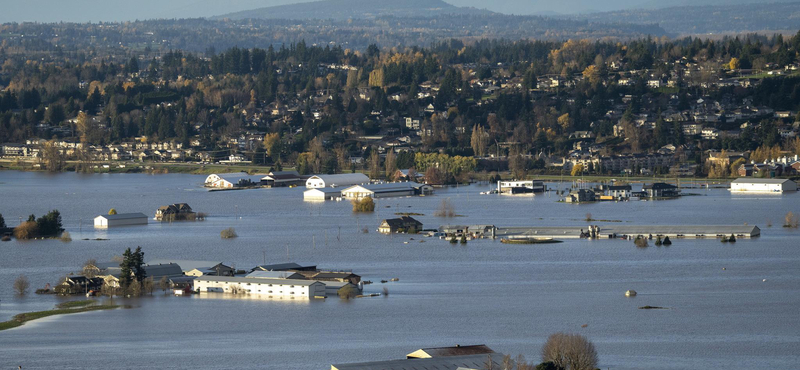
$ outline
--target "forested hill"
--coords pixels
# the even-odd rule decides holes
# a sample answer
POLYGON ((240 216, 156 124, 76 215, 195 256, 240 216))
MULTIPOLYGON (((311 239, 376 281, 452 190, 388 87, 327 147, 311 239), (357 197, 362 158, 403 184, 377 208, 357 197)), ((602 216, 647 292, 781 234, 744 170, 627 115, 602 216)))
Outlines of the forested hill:
POLYGON ((800 2, 774 2, 775 3, 710 5, 706 6, 674 7, 659 9, 642 9, 586 14, 567 17, 571 19, 587 20, 593 22, 619 22, 641 24, 658 24, 669 33, 681 35, 702 34, 741 33, 762 31, 783 30, 797 30, 800 26, 800 2))
POLYGON ((457 7, 440 0, 325 0, 312 2, 268 7, 232 13, 220 16, 215 18, 242 19, 330 19, 340 20, 355 18, 375 18, 383 16, 408 17, 428 17, 446 14, 492 14, 492 12, 464 7, 457 7))

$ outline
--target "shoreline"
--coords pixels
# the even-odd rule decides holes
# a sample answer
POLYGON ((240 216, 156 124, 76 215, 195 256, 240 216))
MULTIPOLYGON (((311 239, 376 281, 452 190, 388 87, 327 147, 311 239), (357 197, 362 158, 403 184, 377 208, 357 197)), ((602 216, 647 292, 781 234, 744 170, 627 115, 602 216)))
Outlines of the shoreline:
POLYGON ((10 321, 0 322, 0 331, 16 328, 22 326, 27 322, 43 318, 54 316, 95 311, 116 309, 122 307, 121 305, 101 304, 93 304, 97 301, 90 300, 85 301, 71 301, 58 304, 54 309, 43 311, 37 311, 21 313, 13 316, 10 321))
MULTIPOLYGON (((96 164, 101 167, 89 174, 114 174, 135 173, 158 174, 181 174, 204 175, 230 173, 267 174, 270 170, 274 170, 274 166, 258 165, 234 165, 183 163, 116 162, 106 162, 96 164), (108 165, 108 168, 103 168, 102 165, 108 165), (126 167, 119 168, 120 164, 126 167)), ((554 174, 530 174, 521 180, 540 180, 563 183, 573 182, 581 180, 585 182, 605 182, 613 179, 623 183, 638 182, 677 182, 691 184, 697 183, 726 184, 737 178, 708 178, 657 176, 638 176, 634 177, 618 175, 605 175, 601 174, 577 176, 554 174)), ((0 171, 48 172, 40 168, 34 168, 31 161, 22 166, 7 165, 15 163, 7 160, 0 160, 0 171)), ((511 173, 507 171, 497 172, 474 172, 474 181, 487 181, 491 174, 505 175, 505 179, 512 179, 511 173)), ((64 170, 56 173, 74 172, 74 166, 70 167, 73 161, 68 161, 68 167, 64 170)), ((295 168, 286 166, 282 170, 292 170, 295 168)), ((356 171, 364 173, 366 171, 356 171)))

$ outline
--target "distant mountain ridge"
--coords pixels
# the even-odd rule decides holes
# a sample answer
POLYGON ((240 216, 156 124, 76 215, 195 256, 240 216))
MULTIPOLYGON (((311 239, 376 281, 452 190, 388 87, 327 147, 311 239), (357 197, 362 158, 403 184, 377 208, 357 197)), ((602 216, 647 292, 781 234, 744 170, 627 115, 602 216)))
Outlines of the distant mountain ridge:
MULTIPOLYGON (((756 3, 752 2, 740 3, 748 0, 733 0, 734 4, 714 5, 679 6, 655 9, 636 9, 558 17, 569 19, 603 23, 622 22, 632 24, 647 24, 658 25, 672 35, 726 34, 743 33, 765 31, 781 31, 785 30, 794 31, 800 29, 800 2, 796 0, 786 1, 774 0, 770 3, 756 3)), ((724 2, 720 0, 699 0, 698 4, 724 2)))
POLYGON ((330 19, 338 20, 353 19, 369 19, 387 16, 406 17, 431 17, 446 14, 495 14, 489 11, 466 7, 458 7, 439 0, 325 0, 311 2, 267 7, 231 13, 214 17, 213 19, 330 19))

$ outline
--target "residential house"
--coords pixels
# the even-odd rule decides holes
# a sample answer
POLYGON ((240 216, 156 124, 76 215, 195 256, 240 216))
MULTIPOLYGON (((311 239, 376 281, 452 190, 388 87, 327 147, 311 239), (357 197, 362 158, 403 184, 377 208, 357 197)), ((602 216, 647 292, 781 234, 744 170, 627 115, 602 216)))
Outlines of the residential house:
POLYGON ((407 216, 403 216, 399 218, 387 219, 383 220, 379 227, 378 231, 385 234, 396 233, 415 233, 422 230, 423 224, 414 218, 407 216))

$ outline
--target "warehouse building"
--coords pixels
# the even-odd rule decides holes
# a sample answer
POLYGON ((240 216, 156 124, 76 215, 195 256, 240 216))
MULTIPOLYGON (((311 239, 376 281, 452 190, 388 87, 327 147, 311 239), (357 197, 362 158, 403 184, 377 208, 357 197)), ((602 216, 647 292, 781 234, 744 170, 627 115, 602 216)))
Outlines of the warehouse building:
POLYGON ((148 217, 142 213, 123 213, 125 214, 104 215, 100 215, 94 218, 94 228, 105 228, 121 226, 144 225, 148 225, 148 217))
POLYGON ((355 185, 347 188, 342 191, 342 196, 349 199, 358 199, 368 197, 375 198, 398 197, 421 195, 427 195, 432 194, 433 188, 429 185, 412 182, 399 182, 395 183, 370 184, 364 185, 355 185))
POLYGON ((315 188, 304 191, 303 197, 305 201, 322 201, 331 200, 342 197, 342 191, 337 189, 329 188, 315 188))
POLYGON ((303 298, 326 297, 326 285, 318 281, 286 279, 280 279, 247 277, 199 276, 194 281, 194 290, 203 293, 209 292, 232 293, 242 293, 274 297, 297 298, 303 298))
POLYGON ((750 178, 738 178, 731 183, 731 191, 734 192, 770 193, 780 193, 797 191, 797 183, 791 180, 785 179, 772 179, 750 178))
POLYGON ((311 188, 344 187, 361 184, 369 183, 370 179, 365 175, 361 173, 352 173, 348 174, 317 175, 315 175, 310 177, 306 182, 306 188, 311 188))

